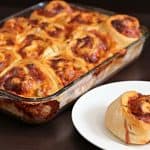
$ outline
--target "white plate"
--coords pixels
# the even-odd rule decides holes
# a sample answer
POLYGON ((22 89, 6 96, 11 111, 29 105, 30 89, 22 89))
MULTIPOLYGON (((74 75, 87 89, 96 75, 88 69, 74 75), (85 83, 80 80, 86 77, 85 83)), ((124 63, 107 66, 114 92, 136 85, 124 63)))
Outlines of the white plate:
POLYGON ((79 98, 79 99, 75 104, 72 111, 72 120, 75 127, 80 134, 86 139, 90 142, 97 146, 97 147, 109 150, 128 150, 132 149, 139 150, 150 150, 150 144, 144 145, 127 145, 122 142, 111 134, 105 127, 104 124, 104 120, 105 112, 109 104, 124 92, 127 91, 131 90, 135 90, 140 92, 144 94, 150 94, 150 82, 146 81, 124 81, 122 82, 116 82, 104 85, 96 88, 86 93, 86 94, 79 98))

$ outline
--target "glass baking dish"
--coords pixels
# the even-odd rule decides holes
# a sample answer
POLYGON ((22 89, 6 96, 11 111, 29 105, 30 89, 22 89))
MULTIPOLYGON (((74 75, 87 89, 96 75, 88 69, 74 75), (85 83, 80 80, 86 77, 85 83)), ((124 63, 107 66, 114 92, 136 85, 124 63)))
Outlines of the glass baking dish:
MULTIPOLYGON (((71 103, 75 101, 77 98, 90 89, 100 84, 117 72, 125 66, 134 60, 141 54, 144 43, 148 35, 148 30, 144 27, 142 27, 142 31, 143 33, 140 39, 133 43, 127 47, 125 47, 126 51, 126 53, 122 52, 123 53, 117 53, 110 58, 109 58, 105 61, 97 66, 93 69, 79 78, 63 88, 54 94, 43 98, 24 98, 13 94, 3 90, 0 90, 0 109, 13 115, 28 123, 44 123, 53 118, 63 110, 71 103)), ((42 7, 47 4, 45 3, 47 2, 41 2, 16 14, 6 18, 1 21, 0 24, 2 24, 7 20, 13 17, 23 16, 27 16, 34 10, 42 7)), ((105 14, 110 15, 114 14, 114 12, 107 11, 100 8, 92 8, 85 6, 70 4, 81 9, 85 9, 97 11, 105 14)))

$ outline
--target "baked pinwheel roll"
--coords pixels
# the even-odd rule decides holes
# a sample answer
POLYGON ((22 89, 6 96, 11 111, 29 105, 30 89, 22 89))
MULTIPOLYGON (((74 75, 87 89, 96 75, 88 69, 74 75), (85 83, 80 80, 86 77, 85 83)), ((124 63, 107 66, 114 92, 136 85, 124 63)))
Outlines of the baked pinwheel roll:
POLYGON ((23 32, 29 27, 31 27, 27 25, 29 25, 29 20, 27 18, 21 17, 15 17, 17 18, 12 18, 6 21, 3 26, 2 30, 6 31, 10 33, 12 33, 16 35, 23 32))
MULTIPOLYGON (((62 41, 64 37, 65 32, 62 33, 60 29, 56 27, 56 31, 54 26, 54 29, 53 27, 48 29, 44 29, 40 27, 31 27, 32 30, 28 30, 27 32, 22 35, 20 35, 21 39, 17 46, 18 46, 17 50, 16 50, 18 54, 19 54, 23 57, 21 58, 40 58, 46 51, 56 51, 58 52, 59 50, 60 44, 62 48, 63 43, 62 41), (59 38, 56 36, 60 36, 59 38)), ((48 52, 50 53, 52 52, 48 52)))
POLYGON ((121 96, 111 103, 107 110, 105 118, 105 123, 107 128, 116 136, 128 144, 145 144, 150 142, 150 96, 148 95, 143 95, 135 91, 129 91, 125 93, 121 95, 121 96))
MULTIPOLYGON (((63 1, 54 0, 39 9, 35 9, 28 17, 16 17, 8 19, 0 28, 0 88, 16 95, 26 97, 44 97, 53 94, 60 89, 66 86, 79 78, 89 71, 112 57, 117 59, 117 63, 120 63, 127 50, 124 48, 140 37, 141 33, 139 27, 139 23, 136 18, 125 15, 119 15, 109 16, 103 13, 101 13, 76 7, 63 1), (116 54, 119 54, 121 58, 116 58, 116 54)), ((109 66, 111 62, 107 61, 109 66)))
MULTIPOLYGON (((25 34, 29 31, 31 30, 33 25, 29 19, 22 17, 18 17, 10 19, 9 20, 5 22, 3 28, 2 26, 1 30, 4 36, 5 34, 10 35, 7 37, 14 37, 12 38, 11 39, 11 44, 12 42, 15 46, 15 44, 19 44, 22 39, 24 35, 25 34)), ((3 40, 7 40, 9 39, 5 39, 3 40)), ((9 40, 10 42, 10 39, 9 40)))
POLYGON ((121 49, 124 48, 132 43, 137 40, 138 40, 141 35, 140 27, 139 22, 135 17, 133 17, 126 15, 114 15, 109 18, 100 25, 100 28, 104 30, 109 33, 116 42, 117 44, 117 49, 121 49))
POLYGON ((83 10, 74 9, 72 14, 71 15, 70 19, 68 23, 75 26, 84 25, 99 24, 109 18, 109 16, 105 15, 100 13, 87 11, 83 10))
MULTIPOLYGON (((17 34, 20 30, 20 29, 16 23, 16 20, 15 19, 11 19, 4 23, 5 24, 1 27, 3 28, 0 28, 0 49, 10 50, 15 49, 17 48, 15 44, 16 44, 17 34)), ((19 22, 18 23, 19 25, 19 22)))
POLYGON ((77 79, 81 76, 87 72, 88 72, 88 68, 87 70, 86 65, 84 61, 79 58, 72 58, 69 56, 57 56, 46 60, 45 62, 50 68, 54 70, 55 74, 59 77, 61 84, 61 85, 65 86, 72 82, 73 81, 77 79))
POLYGON ((12 34, 6 31, 2 30, 0 30, 0 49, 4 49, 9 50, 16 49, 15 43, 15 39, 16 37, 12 34))
POLYGON ((40 36, 33 34, 28 34, 30 35, 25 36, 23 41, 18 45, 19 47, 17 51, 19 55, 23 57, 21 58, 38 58, 42 55, 44 51, 48 46, 52 45, 52 42, 50 40, 46 40, 44 39, 40 36))
POLYGON ((67 31, 65 26, 60 24, 55 23, 51 24, 46 22, 43 22, 39 24, 39 25, 44 32, 45 30, 45 32, 49 37, 50 38, 54 41, 61 42, 63 42, 65 39, 66 41, 66 39, 68 35, 68 31, 67 31))
MULTIPOLYGON (((2 42, 4 43, 5 41, 5 47, 9 46, 10 45, 16 46, 16 50, 23 41, 24 43, 25 38, 29 35, 33 34, 39 36, 43 35, 45 38, 46 36, 46 34, 44 35, 44 30, 43 33, 41 28, 40 30, 40 26, 39 26, 37 21, 28 19, 29 18, 19 17, 15 17, 17 18, 13 18, 5 22, 3 27, 0 30, 0 43, 2 42)), ((0 45, 1 47, 1 43, 0 45)))
POLYGON ((0 76, 1 76, 10 68, 19 60, 22 58, 12 50, 2 49, 0 49, 0 76))
POLYGON ((27 59, 26 61, 25 59, 22 61, 20 61, 7 71, 4 75, 0 77, 0 88, 8 91, 14 94, 19 95, 23 97, 44 97, 56 92, 60 87, 58 86, 60 86, 57 81, 57 77, 56 76, 54 77, 53 71, 52 71, 48 68, 46 68, 36 60, 31 60, 27 59), (55 77, 55 81, 54 79, 55 77))
POLYGON ((67 41, 68 45, 68 52, 69 54, 69 50, 72 54, 72 55, 80 58, 84 60, 90 68, 99 64, 106 58, 111 57, 114 52, 110 50, 115 46, 115 41, 114 43, 112 39, 108 34, 99 31, 99 26, 82 26, 77 28, 73 31, 70 37, 67 41), (108 53, 109 50, 109 56, 107 55, 108 53))
POLYGON ((70 5, 63 1, 51 1, 50 3, 45 6, 45 8, 43 8, 36 10, 31 14, 30 19, 34 20, 38 20, 40 22, 47 22, 51 23, 54 22, 65 24, 69 19, 70 15, 67 15, 72 13, 72 7, 71 9, 70 5))

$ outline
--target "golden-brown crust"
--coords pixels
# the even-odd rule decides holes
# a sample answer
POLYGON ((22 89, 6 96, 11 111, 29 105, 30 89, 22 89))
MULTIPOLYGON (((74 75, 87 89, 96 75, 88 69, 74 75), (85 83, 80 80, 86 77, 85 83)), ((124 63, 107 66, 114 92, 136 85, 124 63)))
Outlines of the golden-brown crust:
POLYGON ((22 58, 12 50, 11 51, 9 50, 4 49, 0 49, 0 77, 12 66, 19 60, 22 58))
POLYGON ((29 59, 25 60, 26 59, 19 61, 3 75, 0 79, 0 88, 3 89, 4 89, 18 95, 22 95, 25 97, 44 97, 49 95, 57 91, 60 87, 58 87, 59 85, 56 81, 56 77, 54 81, 53 76, 53 72, 51 72, 51 70, 46 68, 41 64, 35 60, 34 61, 29 59))
POLYGON ((66 57, 62 56, 57 56, 52 59, 47 59, 46 62, 48 66, 54 70, 56 74, 59 78, 61 82, 62 85, 65 86, 72 82, 73 81, 77 79, 88 71, 88 69, 87 69, 85 64, 84 61, 81 60, 77 58, 73 58, 65 56, 66 57))
MULTIPOLYGON (((75 80, 96 66, 117 53, 122 53, 122 49, 123 49, 139 37, 134 38, 126 37, 123 32, 119 33, 115 31, 113 25, 109 26, 112 19, 120 17, 124 20, 124 16, 112 16, 112 17, 96 12, 77 8, 70 5, 63 1, 52 1, 44 7, 33 11, 29 17, 19 17, 8 19, 0 29, 0 63, 2 64, 0 67, 0 72, 1 88, 20 96, 27 97, 44 97, 54 93, 75 80), (7 79, 14 70, 20 66, 25 74, 25 82, 28 77, 33 78, 33 76, 29 74, 29 68, 25 65, 27 61, 32 62, 45 77, 39 84, 38 79, 34 79, 34 83, 30 82, 30 84, 26 85, 19 84, 20 88, 27 88, 27 92, 23 91, 19 93, 15 92, 13 86, 9 87, 13 89, 8 89, 8 86, 4 86, 7 79), (36 94, 34 85, 40 88, 43 88, 41 94, 36 94)), ((131 28, 133 23, 136 27, 139 26, 137 19, 131 22, 131 28)), ((21 82, 17 79, 14 79, 15 82, 21 82)), ((19 77, 22 72, 18 72, 19 77)), ((132 32, 132 27, 130 31, 132 32)))
POLYGON ((42 8, 34 11, 33 12, 30 17, 30 18, 35 20, 35 19, 41 22, 41 21, 43 22, 47 22, 51 23, 52 22, 66 24, 70 17, 70 15, 67 15, 72 13, 72 7, 71 9, 70 5, 63 1, 53 1, 51 2, 44 7, 46 8, 42 8))
MULTIPOLYGON (((143 95, 142 95, 135 91, 129 91, 125 93, 121 95, 121 96, 111 103, 107 110, 105 118, 105 123, 107 128, 116 136, 128 144, 147 144, 150 140, 150 123, 141 117, 142 116, 144 116, 145 115, 140 113, 140 116, 134 113, 136 108, 132 108, 134 107, 130 105, 133 105, 132 100, 139 101, 145 104, 140 100, 144 98, 141 97, 148 98, 149 100, 149 96, 143 95)), ((147 120, 149 120, 148 118, 148 114, 150 114, 150 103, 149 103, 147 115, 147 120)), ((140 106, 136 105, 136 107, 142 107, 141 103, 140 106)))
POLYGON ((102 27, 105 32, 109 33, 116 42, 117 44, 117 49, 121 49, 127 46, 137 40, 138 40, 141 35, 140 28, 139 30, 140 26, 138 20, 134 17, 133 17, 126 15, 116 15, 112 16, 101 24, 100 26, 102 27), (115 22, 120 22, 118 23, 113 23, 115 22), (127 32, 128 30, 128 34, 127 32))
POLYGON ((107 58, 112 56, 112 55, 118 51, 119 50, 115 49, 114 48, 116 44, 111 37, 111 36, 106 33, 101 31, 100 33, 99 28, 99 26, 97 25, 93 25, 89 26, 85 25, 83 25, 78 27, 74 30, 66 42, 68 43, 68 48, 67 46, 68 53, 71 53, 73 57, 74 56, 78 57, 84 60, 89 68, 90 69, 99 64, 107 58))
POLYGON ((84 25, 99 24, 109 18, 108 16, 100 13, 87 11, 86 10, 82 10, 74 9, 71 15, 70 19, 68 23, 76 26, 84 25))
POLYGON ((112 25, 117 31, 125 36, 129 37, 130 38, 138 38, 140 35, 139 23, 138 23, 136 18, 127 16, 128 15, 120 16, 122 15, 118 16, 120 15, 116 16, 116 18, 112 19, 111 23, 112 25))

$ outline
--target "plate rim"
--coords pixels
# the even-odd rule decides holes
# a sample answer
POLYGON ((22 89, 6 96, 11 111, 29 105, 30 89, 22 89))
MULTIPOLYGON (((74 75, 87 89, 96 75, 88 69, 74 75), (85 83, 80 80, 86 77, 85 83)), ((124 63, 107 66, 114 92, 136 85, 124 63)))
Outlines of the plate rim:
POLYGON ((122 80, 120 81, 116 81, 100 85, 88 91, 80 97, 79 97, 75 103, 74 103, 71 113, 71 118, 73 125, 76 130, 80 135, 82 137, 87 141, 98 148, 103 149, 107 149, 102 147, 103 146, 100 146, 94 142, 93 142, 89 139, 86 137, 85 136, 85 135, 80 132, 78 128, 74 122, 74 114, 76 113, 74 113, 77 106, 80 101, 82 101, 83 97, 87 95, 88 93, 92 93, 94 91, 98 89, 100 89, 104 87, 109 86, 116 84, 125 84, 123 83, 128 84, 126 83, 130 84, 128 83, 144 84, 144 83, 146 84, 150 84, 150 81, 146 80, 124 80, 126 81, 122 80))

